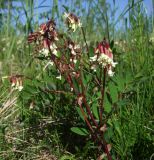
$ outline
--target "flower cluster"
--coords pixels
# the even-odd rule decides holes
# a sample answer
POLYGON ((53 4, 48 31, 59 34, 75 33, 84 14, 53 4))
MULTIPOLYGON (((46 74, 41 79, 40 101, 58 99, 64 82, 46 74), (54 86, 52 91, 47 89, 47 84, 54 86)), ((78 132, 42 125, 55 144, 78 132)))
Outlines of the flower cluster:
POLYGON ((46 57, 49 56, 49 49, 53 55, 57 56, 57 50, 56 41, 60 40, 58 38, 58 34, 56 30, 56 25, 54 21, 51 20, 46 23, 41 24, 39 30, 37 32, 31 33, 28 37, 28 42, 30 43, 35 42, 37 44, 37 48, 39 52, 40 53, 46 57))
POLYGON ((64 16, 66 20, 66 23, 69 29, 73 30, 73 32, 75 32, 77 28, 82 26, 82 25, 79 18, 75 15, 72 13, 64 13, 64 16))
POLYGON ((90 57, 90 61, 95 63, 92 63, 91 69, 95 71, 97 70, 97 64, 101 65, 102 67, 107 69, 108 73, 109 76, 113 76, 114 75, 114 71, 113 73, 112 68, 114 68, 116 65, 118 63, 113 61, 113 57, 112 50, 110 48, 108 43, 104 40, 104 41, 99 43, 97 47, 95 49, 95 55, 92 57, 90 57))
POLYGON ((13 89, 21 91, 23 88, 23 81, 22 76, 18 75, 14 76, 11 76, 10 79, 11 86, 13 89))
MULTIPOLYGON (((43 48, 38 52, 40 53, 46 57, 50 56, 49 55, 49 48, 47 46, 43 48)), ((53 55, 54 54, 56 56, 58 56, 57 51, 57 47, 55 43, 53 43, 50 45, 50 49, 53 55)))
POLYGON ((78 58, 79 60, 81 53, 81 49, 79 45, 74 43, 73 41, 68 41, 68 48, 70 51, 70 60, 71 64, 73 62, 75 65, 77 61, 78 58))

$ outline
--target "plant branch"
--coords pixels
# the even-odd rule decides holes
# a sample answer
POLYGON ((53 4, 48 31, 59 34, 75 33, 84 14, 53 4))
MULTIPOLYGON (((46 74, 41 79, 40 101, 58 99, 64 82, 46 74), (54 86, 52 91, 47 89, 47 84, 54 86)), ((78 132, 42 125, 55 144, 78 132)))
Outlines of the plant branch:
POLYGON ((92 133, 94 133, 94 131, 86 115, 82 106, 80 105, 79 104, 80 109, 85 121, 86 121, 86 123, 92 133))

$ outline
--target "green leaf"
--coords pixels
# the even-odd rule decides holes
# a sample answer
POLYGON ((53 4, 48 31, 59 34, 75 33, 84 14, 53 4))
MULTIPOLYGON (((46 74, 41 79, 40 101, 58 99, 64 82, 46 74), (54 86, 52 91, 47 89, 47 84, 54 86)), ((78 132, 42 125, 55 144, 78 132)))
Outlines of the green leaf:
POLYGON ((97 91, 97 95, 100 99, 101 95, 101 91, 99 91, 98 93, 97 91))
POLYGON ((24 100, 28 100, 32 97, 31 94, 27 93, 28 92, 23 92, 21 95, 24 100))
POLYGON ((73 127, 72 126, 71 131, 79 135, 86 136, 89 134, 87 130, 85 128, 73 127))
POLYGON ((78 90, 76 91, 80 91, 80 87, 77 81, 73 78, 72 77, 73 85, 76 87, 74 88, 78 90))
POLYGON ((99 115, 98 104, 97 103, 93 103, 92 107, 92 111, 94 115, 96 118, 97 119, 99 119, 99 115))
POLYGON ((112 40, 110 44, 110 48, 113 49, 114 45, 114 40, 112 40))
POLYGON ((118 121, 116 121, 118 120, 114 121, 114 126, 120 137, 121 136, 122 136, 121 130, 120 129, 120 125, 118 121))
POLYGON ((114 103, 118 101, 118 91, 116 86, 112 83, 109 84, 110 91, 110 95, 112 99, 112 103, 114 103))
POLYGON ((126 83, 130 83, 133 79, 133 76, 132 75, 128 73, 128 75, 127 73, 125 80, 126 78, 125 82, 126 80, 126 83))
MULTIPOLYGON (((80 117, 83 121, 85 121, 81 111, 79 107, 76 107, 78 113, 80 117)), ((86 112, 85 115, 87 116, 86 112)))
POLYGON ((117 105, 120 107, 125 106, 128 102, 128 100, 127 99, 123 99, 119 101, 118 100, 117 105))
POLYGON ((119 77, 116 77, 117 86, 119 91, 122 92, 123 91, 125 86, 124 87, 125 79, 123 77, 117 76, 119 77))
POLYGON ((62 7, 66 10, 64 11, 69 12, 69 7, 65 6, 67 5, 62 5, 62 7))
POLYGON ((32 94, 35 94, 39 92, 37 88, 34 86, 25 86, 25 91, 32 94))
POLYGON ((107 122, 108 125, 113 126, 112 121, 111 119, 108 119, 107 122))
POLYGON ((84 86, 88 85, 87 84, 86 76, 82 73, 82 81, 84 86))
POLYGON ((91 44, 89 47, 89 51, 90 57, 94 56, 94 46, 93 48, 91 44))
POLYGON ((113 128, 112 127, 108 127, 107 131, 104 133, 104 136, 106 141, 110 141, 111 137, 112 139, 113 133, 114 135, 113 128))
POLYGON ((107 97, 107 95, 105 95, 105 101, 104 108, 105 112, 110 113, 112 108, 112 106, 107 97))

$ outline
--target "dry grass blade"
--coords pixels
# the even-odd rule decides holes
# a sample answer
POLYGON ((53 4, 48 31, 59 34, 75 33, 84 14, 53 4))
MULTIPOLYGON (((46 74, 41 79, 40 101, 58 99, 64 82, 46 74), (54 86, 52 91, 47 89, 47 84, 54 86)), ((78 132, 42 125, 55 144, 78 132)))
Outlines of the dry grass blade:
MULTIPOLYGON (((12 107, 16 104, 17 100, 17 97, 12 97, 14 98, 11 98, 7 100, 2 104, 2 108, 0 108, 0 116, 3 120, 4 117, 3 117, 5 114, 6 113, 9 111, 10 111, 11 107, 12 107)), ((8 115, 7 114, 7 116, 8 116, 8 115)))

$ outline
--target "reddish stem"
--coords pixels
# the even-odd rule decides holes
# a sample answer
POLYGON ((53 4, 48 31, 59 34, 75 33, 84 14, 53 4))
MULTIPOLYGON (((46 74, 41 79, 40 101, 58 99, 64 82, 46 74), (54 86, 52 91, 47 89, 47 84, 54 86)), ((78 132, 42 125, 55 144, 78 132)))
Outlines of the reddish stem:
POLYGON ((83 96, 83 102, 85 105, 87 111, 91 119, 96 127, 97 129, 98 127, 98 125, 93 116, 91 112, 90 107, 87 103, 86 100, 84 93, 83 96))
POLYGON ((112 160, 112 158, 108 149, 107 144, 102 134, 103 143, 105 148, 104 147, 105 151, 106 155, 107 153, 107 158, 108 160, 112 160))
POLYGON ((87 116, 86 115, 82 106, 80 105, 79 104, 80 109, 85 121, 86 121, 87 125, 92 133, 94 133, 94 131, 89 121, 88 120, 87 116))
MULTIPOLYGON (((103 116, 102 118, 103 114, 104 106, 104 100, 105 90, 106 78, 106 74, 107 70, 105 67, 104 70, 101 70, 100 79, 100 83, 102 83, 101 81, 102 75, 102 71, 105 71, 103 73, 103 86, 101 88, 101 97, 102 95, 101 99, 100 112, 100 127, 102 127, 103 123, 103 116)), ((105 152, 107 155, 108 160, 112 160, 112 158, 109 151, 107 147, 107 144, 104 138, 104 134, 105 133, 101 132, 102 140, 103 138, 103 143, 105 148, 105 152)))

